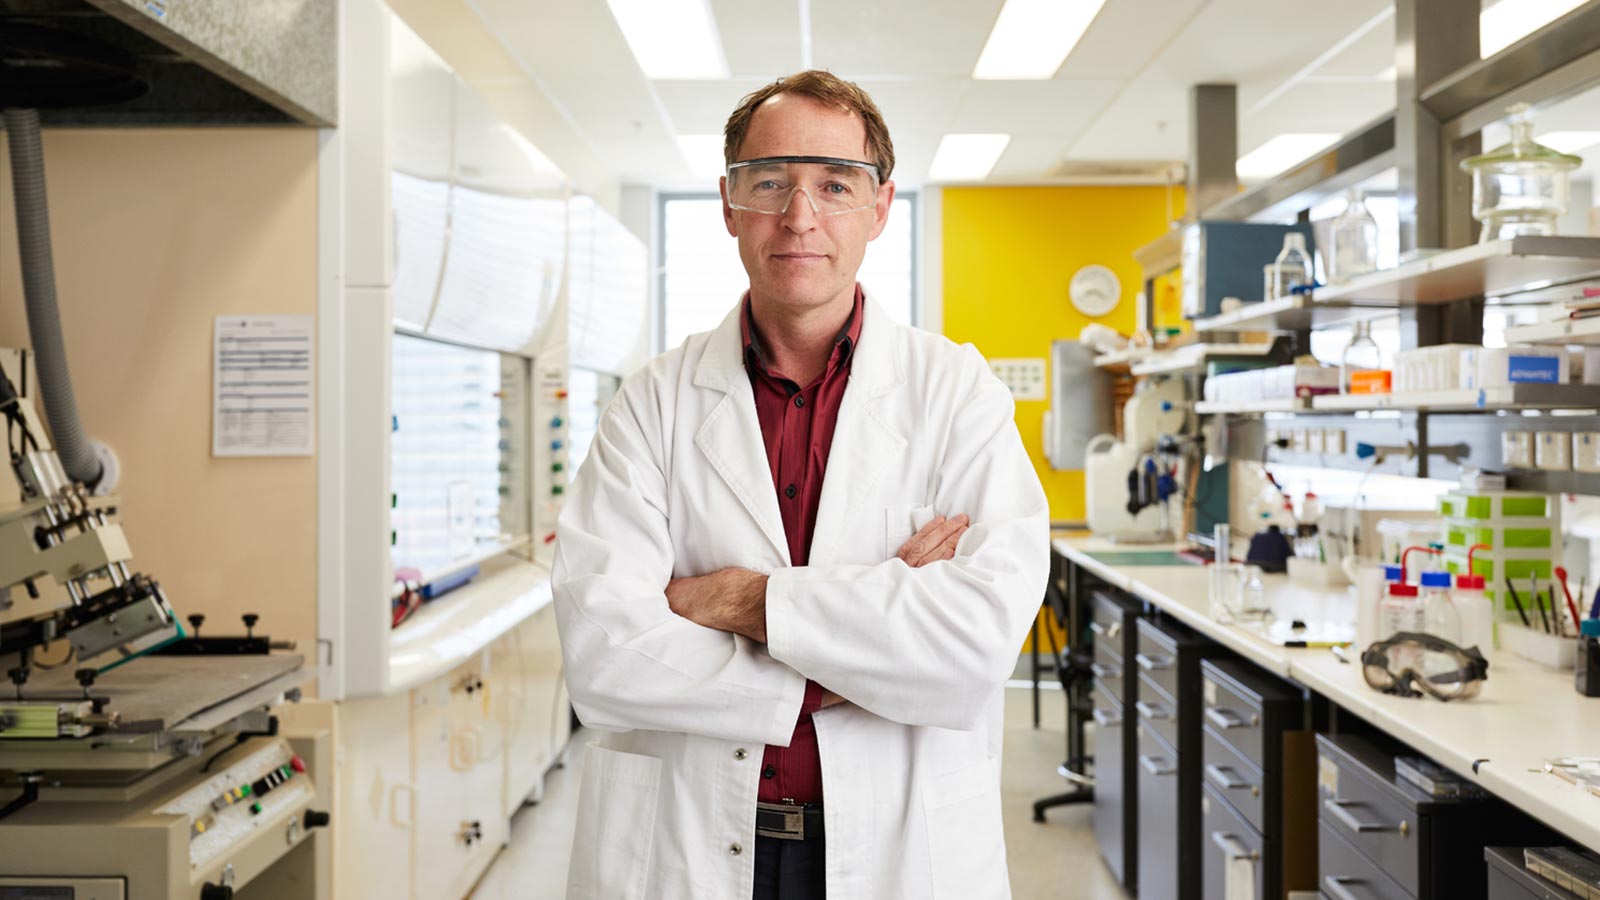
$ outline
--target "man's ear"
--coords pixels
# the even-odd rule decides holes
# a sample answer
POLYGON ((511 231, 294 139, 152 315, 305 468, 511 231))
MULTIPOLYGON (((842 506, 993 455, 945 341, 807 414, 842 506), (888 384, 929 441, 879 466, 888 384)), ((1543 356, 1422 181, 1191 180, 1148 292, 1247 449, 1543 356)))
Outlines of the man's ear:
POLYGON ((737 236, 737 227, 732 208, 729 204, 727 192, 727 178, 724 176, 719 179, 719 191, 722 203, 722 212, 726 228, 730 236, 737 236))
POLYGON ((875 222, 868 241, 874 240, 885 230, 895 193, 896 187, 894 181, 887 181, 879 189, 875 205, 875 222))

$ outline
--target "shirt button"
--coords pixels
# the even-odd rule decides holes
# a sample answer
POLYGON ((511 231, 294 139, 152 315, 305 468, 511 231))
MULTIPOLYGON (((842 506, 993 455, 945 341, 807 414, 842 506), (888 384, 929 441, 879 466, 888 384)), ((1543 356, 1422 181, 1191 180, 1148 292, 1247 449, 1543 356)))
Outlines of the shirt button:
POLYGON ((790 499, 793 499, 797 493, 797 489, 795 485, 791 484, 784 489, 785 496, 790 499))
POLYGON ((746 748, 737 748, 734 752, 734 758, 741 761, 746 759, 748 754, 746 748))
POLYGON ((762 777, 769 780, 775 777, 776 772, 774 766, 768 765, 762 770, 762 777))
POLYGON ((742 854, 742 846, 738 843, 734 843, 729 846, 729 853, 736 856, 742 854))
POLYGON ((805 405, 804 396, 796 396, 794 400, 794 405, 797 407, 802 407, 805 405))

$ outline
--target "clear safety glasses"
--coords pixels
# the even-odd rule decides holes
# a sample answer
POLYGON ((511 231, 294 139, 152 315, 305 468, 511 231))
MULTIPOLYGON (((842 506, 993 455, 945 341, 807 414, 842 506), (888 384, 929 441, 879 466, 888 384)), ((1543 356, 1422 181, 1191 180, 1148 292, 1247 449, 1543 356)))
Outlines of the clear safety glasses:
POLYGON ((876 165, 864 162, 826 157, 792 156, 763 158, 732 163, 727 170, 727 189, 730 208, 780 216, 787 212, 794 196, 803 192, 818 215, 831 216, 871 209, 875 206, 879 181, 879 171, 876 165))
POLYGON ((1407 697, 1428 694, 1442 701, 1470 699, 1478 694, 1487 676, 1488 663, 1476 647, 1464 648, 1427 633, 1399 632, 1387 640, 1375 643, 1362 653, 1363 675, 1369 686, 1383 692, 1407 697))

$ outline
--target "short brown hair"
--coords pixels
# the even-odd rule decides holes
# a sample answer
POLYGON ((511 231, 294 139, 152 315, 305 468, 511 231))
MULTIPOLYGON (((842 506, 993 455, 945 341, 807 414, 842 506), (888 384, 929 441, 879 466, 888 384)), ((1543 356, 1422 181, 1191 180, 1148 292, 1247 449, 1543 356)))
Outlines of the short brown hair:
POLYGON ((857 85, 823 70, 807 70, 778 80, 745 96, 725 124, 725 164, 736 162, 740 147, 756 111, 765 101, 778 94, 805 96, 861 116, 866 130, 866 146, 879 170, 880 182, 889 180, 894 164, 894 152, 888 129, 878 108, 869 95, 857 85))

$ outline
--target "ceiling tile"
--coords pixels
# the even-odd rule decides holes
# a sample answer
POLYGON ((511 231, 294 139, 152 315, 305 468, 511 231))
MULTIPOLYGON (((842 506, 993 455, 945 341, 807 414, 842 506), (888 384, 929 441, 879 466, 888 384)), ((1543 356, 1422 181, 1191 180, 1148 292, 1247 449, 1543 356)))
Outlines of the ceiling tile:
POLYGON ((862 73, 861 78, 893 77, 969 76, 1002 4, 1002 0, 811 0, 816 65, 833 71, 862 73))

